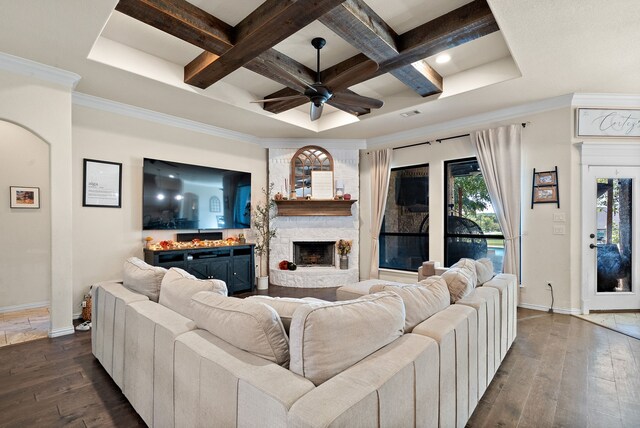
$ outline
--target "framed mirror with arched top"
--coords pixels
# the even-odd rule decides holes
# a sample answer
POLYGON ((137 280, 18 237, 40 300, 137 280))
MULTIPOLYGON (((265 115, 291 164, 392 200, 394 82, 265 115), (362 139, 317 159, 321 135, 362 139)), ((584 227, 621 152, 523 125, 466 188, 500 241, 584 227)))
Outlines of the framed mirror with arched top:
POLYGON ((311 193, 311 177, 313 171, 329 171, 333 172, 334 168, 333 160, 328 151, 318 146, 305 146, 297 151, 293 157, 291 163, 291 190, 296 192, 296 198, 303 198, 311 193))

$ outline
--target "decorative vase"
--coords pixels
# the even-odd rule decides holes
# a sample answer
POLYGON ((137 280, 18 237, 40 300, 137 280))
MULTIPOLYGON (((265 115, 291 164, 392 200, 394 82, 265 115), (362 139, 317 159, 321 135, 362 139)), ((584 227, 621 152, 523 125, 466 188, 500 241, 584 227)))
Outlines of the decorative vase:
POLYGON ((266 290, 268 289, 269 281, 268 283, 269 277, 267 276, 260 276, 262 277, 258 277, 258 282, 257 289, 260 290, 266 290))
POLYGON ((339 260, 339 268, 345 270, 349 268, 348 263, 349 265, 349 260, 348 255, 340 255, 339 260))

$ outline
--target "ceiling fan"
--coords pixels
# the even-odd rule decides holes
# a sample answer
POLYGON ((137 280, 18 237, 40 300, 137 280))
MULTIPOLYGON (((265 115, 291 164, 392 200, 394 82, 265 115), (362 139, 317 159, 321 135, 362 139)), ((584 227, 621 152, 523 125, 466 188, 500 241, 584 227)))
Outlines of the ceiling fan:
POLYGON ((303 81, 297 76, 289 73, 300 85, 308 87, 303 94, 283 97, 269 98, 251 102, 256 103, 263 103, 304 98, 308 98, 311 103, 310 110, 310 117, 311 121, 315 121, 321 117, 324 104, 327 103, 341 109, 351 107, 364 109, 379 108, 383 106, 383 101, 349 92, 345 91, 349 85, 349 76, 355 78, 364 73, 371 73, 377 71, 378 65, 372 61, 367 61, 358 66, 343 72, 340 77, 341 83, 338 87, 331 88, 327 85, 322 83, 320 69, 320 50, 326 45, 326 39, 318 37, 311 40, 312 45, 317 51, 317 59, 316 82, 311 85, 303 81))

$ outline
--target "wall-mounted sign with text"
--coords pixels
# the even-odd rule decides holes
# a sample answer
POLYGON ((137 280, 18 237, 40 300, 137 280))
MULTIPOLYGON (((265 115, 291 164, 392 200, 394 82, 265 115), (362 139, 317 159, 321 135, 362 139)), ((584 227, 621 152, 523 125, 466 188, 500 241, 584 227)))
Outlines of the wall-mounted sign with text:
POLYGON ((640 137, 640 110, 636 109, 609 109, 579 108, 577 111, 577 126, 576 135, 586 137, 640 137))

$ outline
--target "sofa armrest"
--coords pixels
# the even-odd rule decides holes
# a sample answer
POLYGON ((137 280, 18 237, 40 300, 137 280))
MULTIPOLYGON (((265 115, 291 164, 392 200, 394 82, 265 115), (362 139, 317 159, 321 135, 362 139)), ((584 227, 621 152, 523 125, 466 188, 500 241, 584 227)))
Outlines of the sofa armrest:
POLYGON ((174 364, 175 426, 199 426, 212 423, 211 416, 215 415, 215 426, 252 427, 262 426, 269 427, 286 426, 287 414, 291 406, 301 397, 315 388, 312 382, 276 364, 239 349, 213 335, 207 331, 198 329, 178 336, 175 343, 174 364))
POLYGON ((439 354, 437 342, 429 338, 412 334, 406 334, 344 371, 323 383, 299 399, 291 408, 288 419, 288 427, 326 427, 349 426, 357 419, 359 426, 438 426, 438 412, 433 410, 438 408, 439 354))

